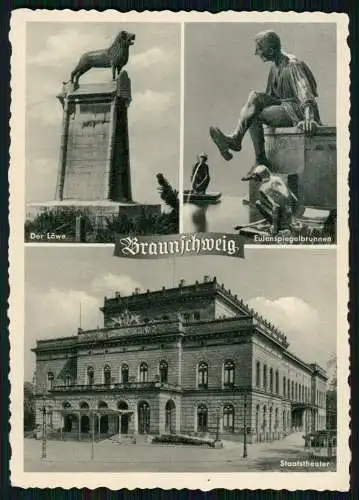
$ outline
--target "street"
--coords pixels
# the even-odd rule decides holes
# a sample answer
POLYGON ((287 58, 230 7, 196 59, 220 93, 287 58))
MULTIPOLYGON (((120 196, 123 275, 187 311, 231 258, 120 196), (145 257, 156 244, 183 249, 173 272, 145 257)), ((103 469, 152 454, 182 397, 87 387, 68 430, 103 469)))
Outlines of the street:
POLYGON ((25 459, 24 467, 26 472, 172 472, 216 472, 275 471, 288 472, 299 471, 306 472, 331 471, 335 470, 335 465, 316 467, 302 467, 296 468, 292 466, 281 467, 281 461, 291 462, 308 459, 303 443, 302 433, 296 433, 288 436, 283 440, 265 444, 248 444, 248 458, 243 459, 243 443, 229 441, 225 441, 223 450, 204 447, 176 446, 148 444, 121 444, 108 440, 96 443, 94 459, 91 461, 91 443, 87 442, 53 441, 47 441, 47 459, 41 459, 41 440, 25 439, 24 447, 25 459))

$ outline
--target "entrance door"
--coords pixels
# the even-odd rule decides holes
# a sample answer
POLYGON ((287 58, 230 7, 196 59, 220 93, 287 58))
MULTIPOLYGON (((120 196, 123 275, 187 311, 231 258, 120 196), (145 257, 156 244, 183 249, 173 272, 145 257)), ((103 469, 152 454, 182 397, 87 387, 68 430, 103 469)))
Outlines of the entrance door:
POLYGON ((197 424, 197 428, 198 432, 203 433, 209 432, 208 431, 208 411, 206 406, 204 405, 199 405, 197 412, 197 420, 198 418, 197 424))
POLYGON ((88 416, 87 415, 83 415, 81 418, 80 425, 81 433, 88 433, 90 429, 90 420, 88 416))
POLYGON ((170 400, 166 403, 165 412, 165 428, 166 432, 173 433, 175 433, 176 429, 176 410, 175 403, 171 400, 170 400))
POLYGON ((139 433, 142 434, 148 434, 150 430, 150 408, 148 403, 146 402, 140 402, 138 408, 138 419, 139 433))
POLYGON ((72 430, 72 415, 65 415, 64 420, 64 429, 63 427, 64 432, 71 432, 72 430))
POLYGON ((121 428, 120 430, 121 434, 128 434, 128 430, 129 422, 128 414, 123 414, 121 417, 121 428))
MULTIPOLYGON (((128 434, 129 422, 129 414, 125 413, 121 415, 120 422, 120 428, 119 430, 121 434, 128 434)), ((128 410, 128 404, 124 401, 119 401, 117 405, 118 409, 121 410, 128 410)))

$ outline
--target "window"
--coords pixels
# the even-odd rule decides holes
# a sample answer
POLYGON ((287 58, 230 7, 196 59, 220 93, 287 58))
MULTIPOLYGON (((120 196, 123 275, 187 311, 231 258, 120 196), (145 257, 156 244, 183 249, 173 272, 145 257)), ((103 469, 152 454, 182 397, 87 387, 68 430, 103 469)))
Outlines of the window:
POLYGON ((203 361, 199 363, 198 368, 198 387, 201 388, 207 388, 208 386, 208 365, 203 361))
POLYGON ((185 322, 189 322, 190 318, 190 314, 188 313, 184 313, 183 317, 185 322))
POLYGON ((208 431, 208 411, 207 407, 203 404, 200 404, 197 409, 197 431, 199 432, 203 432, 203 433, 208 431))
POLYGON ((275 429, 278 429, 279 424, 278 413, 278 408, 276 408, 275 411, 275 429))
POLYGON ((168 381, 168 364, 165 360, 161 360, 159 367, 160 373, 160 382, 163 383, 167 383, 168 381))
POLYGON ((291 399, 294 400, 294 381, 291 381, 291 399))
POLYGON ((275 373, 275 390, 276 394, 279 394, 279 374, 278 369, 275 373))
POLYGON ((273 408, 271 407, 269 411, 269 430, 271 433, 272 429, 272 420, 273 408))
POLYGON ((232 404, 226 404, 223 409, 223 429, 224 431, 233 432, 234 430, 234 408, 232 404))
POLYGON ((288 378, 287 385, 287 396, 289 400, 290 398, 290 381, 288 378))
POLYGON ((267 367, 265 364, 263 367, 263 387, 266 392, 267 389, 267 367))
POLYGON ((234 386, 234 382, 235 366, 233 361, 231 360, 227 360, 224 365, 224 387, 232 387, 234 386))
POLYGON ((267 426, 267 409, 265 405, 263 408, 263 417, 262 424, 263 430, 266 430, 267 426))
POLYGON ((197 312, 194 312, 193 316, 194 320, 198 321, 199 319, 200 321, 200 312, 196 311, 197 312))
POLYGON ((111 385, 111 370, 110 366, 106 365, 104 368, 104 385, 109 386, 111 385))
POLYGON ((286 397, 286 377, 283 377, 283 396, 286 397))
POLYGON ((129 368, 127 364, 123 364, 121 368, 121 383, 123 384, 127 384, 129 381, 129 368))
POLYGON ((260 363, 258 360, 256 363, 256 386, 259 387, 260 387, 260 363))
POLYGON ((91 366, 87 368, 87 381, 89 386, 93 386, 94 382, 94 370, 91 366))
POLYGON ((52 372, 48 372, 47 377, 47 390, 52 390, 54 385, 54 374, 52 372))
POLYGON ((139 373, 139 378, 140 382, 147 382, 148 380, 148 365, 144 362, 140 364, 139 373))
POLYGON ((272 394, 273 391, 273 370, 274 369, 270 368, 269 373, 269 389, 272 394))
POLYGON ((283 410, 282 419, 282 427, 285 432, 286 429, 286 414, 285 410, 283 410))
POLYGON ((298 385, 296 381, 295 386, 295 400, 299 399, 298 398, 298 385))

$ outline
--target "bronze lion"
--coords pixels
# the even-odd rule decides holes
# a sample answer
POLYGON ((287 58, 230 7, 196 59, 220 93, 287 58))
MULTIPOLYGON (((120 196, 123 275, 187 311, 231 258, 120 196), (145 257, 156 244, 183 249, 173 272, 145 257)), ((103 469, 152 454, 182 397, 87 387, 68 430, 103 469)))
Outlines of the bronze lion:
POLYGON ((134 44, 135 36, 136 35, 123 30, 119 32, 112 44, 109 48, 86 52, 81 57, 78 63, 72 72, 70 80, 74 85, 74 88, 78 88, 79 84, 79 78, 85 73, 92 68, 112 68, 112 77, 114 81, 116 77, 116 73, 119 74, 123 67, 127 64, 129 56, 129 47, 134 44))

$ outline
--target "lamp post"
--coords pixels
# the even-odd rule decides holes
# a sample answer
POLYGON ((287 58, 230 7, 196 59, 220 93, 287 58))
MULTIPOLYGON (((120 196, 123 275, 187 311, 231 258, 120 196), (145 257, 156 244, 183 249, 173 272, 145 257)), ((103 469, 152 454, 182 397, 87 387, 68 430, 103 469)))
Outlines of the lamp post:
POLYGON ((42 400, 42 406, 41 410, 42 416, 42 448, 41 459, 45 459, 47 455, 47 449, 46 451, 47 445, 47 438, 46 433, 47 435, 46 422, 46 418, 47 412, 45 402, 46 404, 45 394, 44 392, 42 400))
POLYGON ((247 400, 247 394, 244 394, 244 416, 243 420, 244 428, 243 447, 243 458, 247 458, 248 454, 247 453, 247 431, 246 418, 247 400))
POLYGON ((220 419, 220 408, 217 409, 217 413, 216 417, 217 415, 216 426, 216 440, 218 443, 219 439, 219 435, 220 419))

